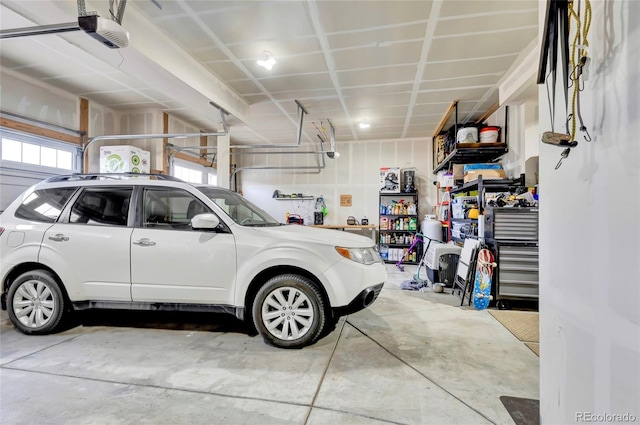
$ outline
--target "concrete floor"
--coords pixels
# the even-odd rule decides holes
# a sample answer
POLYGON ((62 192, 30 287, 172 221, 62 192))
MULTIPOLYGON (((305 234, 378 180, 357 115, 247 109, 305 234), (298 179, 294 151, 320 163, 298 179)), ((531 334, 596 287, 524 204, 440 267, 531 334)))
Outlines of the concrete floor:
POLYGON ((11 324, 5 311, 0 314, 0 424, 10 424, 211 424, 514 424, 498 397, 505 396, 539 399, 539 358, 485 311, 459 306, 459 296, 401 290, 399 283, 414 276, 415 266, 405 266, 404 273, 388 264, 389 279, 377 301, 371 307, 341 320, 335 331, 311 347, 300 350, 281 350, 266 345, 260 337, 250 336, 236 319, 221 315, 120 312, 87 312, 78 318, 79 325, 54 335, 36 337, 19 334, 11 324))

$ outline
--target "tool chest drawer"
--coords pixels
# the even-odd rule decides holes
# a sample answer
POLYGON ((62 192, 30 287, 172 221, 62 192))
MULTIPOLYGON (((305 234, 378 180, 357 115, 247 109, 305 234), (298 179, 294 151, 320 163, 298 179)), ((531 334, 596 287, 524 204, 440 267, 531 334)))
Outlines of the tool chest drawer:
POLYGON ((537 244, 507 244, 497 243, 497 287, 496 293, 497 299, 508 298, 521 299, 525 299, 529 298, 534 299, 538 299, 539 275, 538 248, 537 244))
POLYGON ((507 240, 534 241, 538 240, 538 208, 507 208, 491 207, 486 209, 485 226, 485 237, 496 240, 507 240))

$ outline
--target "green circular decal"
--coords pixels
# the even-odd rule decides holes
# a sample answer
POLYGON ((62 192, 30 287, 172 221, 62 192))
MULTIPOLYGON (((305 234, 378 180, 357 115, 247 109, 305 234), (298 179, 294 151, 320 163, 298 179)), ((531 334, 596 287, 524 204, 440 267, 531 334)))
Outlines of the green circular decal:
POLYGON ((124 167, 124 162, 120 156, 116 154, 112 154, 107 157, 105 161, 105 166, 106 172, 115 173, 123 171, 124 167))
POLYGON ((131 158, 131 160, 132 164, 136 166, 140 164, 140 159, 137 155, 133 155, 131 158))
POLYGON ((133 173, 140 173, 140 171, 137 167, 133 167, 131 171, 133 173))

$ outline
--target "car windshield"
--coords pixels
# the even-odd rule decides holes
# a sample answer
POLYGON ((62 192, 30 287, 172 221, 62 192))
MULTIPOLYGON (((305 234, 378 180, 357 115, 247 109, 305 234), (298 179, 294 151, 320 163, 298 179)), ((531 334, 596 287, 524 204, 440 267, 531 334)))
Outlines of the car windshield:
POLYGON ((197 188, 214 202, 233 220, 237 223, 244 226, 262 227, 271 226, 278 226, 281 224, 266 212, 250 202, 237 193, 220 189, 214 186, 201 186, 197 188))

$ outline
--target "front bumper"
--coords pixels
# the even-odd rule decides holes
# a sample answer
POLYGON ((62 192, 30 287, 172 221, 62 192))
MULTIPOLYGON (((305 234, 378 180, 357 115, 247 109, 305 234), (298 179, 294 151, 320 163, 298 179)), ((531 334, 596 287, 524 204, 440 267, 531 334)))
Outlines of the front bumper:
POLYGON ((348 305, 334 308, 333 310, 336 316, 341 316, 351 314, 370 306, 378 297, 382 289, 384 284, 382 283, 367 288, 360 292, 348 305))

